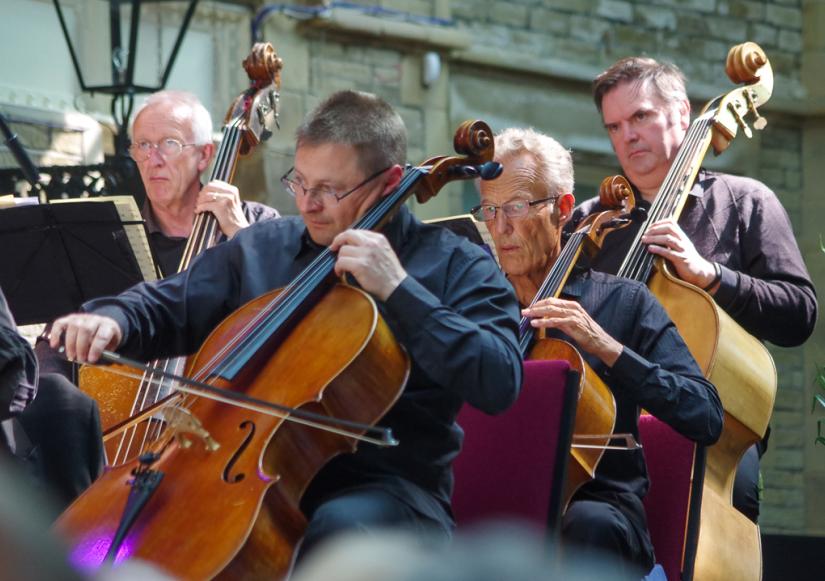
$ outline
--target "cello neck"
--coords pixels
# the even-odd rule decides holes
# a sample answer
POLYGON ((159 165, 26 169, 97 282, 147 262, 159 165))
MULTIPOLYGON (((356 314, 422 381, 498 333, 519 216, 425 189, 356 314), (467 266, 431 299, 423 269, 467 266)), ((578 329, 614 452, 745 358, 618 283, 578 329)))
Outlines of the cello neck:
MULTIPOLYGON (((229 380, 235 377, 260 348, 269 341, 277 341, 287 334, 304 314, 335 281, 334 268, 336 255, 327 248, 322 251, 283 291, 280 295, 266 306, 255 320, 243 330, 227 348, 220 360, 210 372, 229 380)), ((416 167, 407 170, 396 189, 381 200, 353 225, 354 229, 376 230, 381 228, 408 197, 414 193, 416 184, 427 174, 427 169, 416 167)))
MULTIPOLYGON (((584 242, 587 238, 587 232, 578 231, 573 233, 563 248, 557 260, 548 273, 529 306, 531 307, 542 299, 559 296, 575 265, 581 253, 584 242)), ((523 357, 527 356, 535 335, 535 330, 530 324, 530 320, 526 317, 522 317, 519 325, 520 335, 520 350, 523 357)))

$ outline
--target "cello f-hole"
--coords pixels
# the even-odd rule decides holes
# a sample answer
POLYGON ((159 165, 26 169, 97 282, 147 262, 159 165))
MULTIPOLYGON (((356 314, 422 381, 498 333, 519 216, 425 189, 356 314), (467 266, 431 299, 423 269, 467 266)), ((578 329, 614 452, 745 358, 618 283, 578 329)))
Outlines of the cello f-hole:
POLYGON ((242 472, 232 475, 232 469, 237 462, 240 456, 248 447, 257 430, 254 422, 250 420, 246 420, 239 425, 239 430, 247 430, 247 435, 229 460, 223 472, 223 480, 228 483, 234 484, 240 482, 245 478, 245 474, 242 472))

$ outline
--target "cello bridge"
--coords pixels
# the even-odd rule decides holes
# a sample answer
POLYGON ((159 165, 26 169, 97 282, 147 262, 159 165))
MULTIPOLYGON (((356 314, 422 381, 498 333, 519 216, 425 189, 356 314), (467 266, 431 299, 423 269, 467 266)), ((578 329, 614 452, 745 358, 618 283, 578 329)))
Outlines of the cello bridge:
POLYGON ((198 439, 202 441, 205 449, 209 452, 213 452, 220 448, 220 444, 215 440, 203 426, 201 422, 188 410, 177 406, 172 406, 163 409, 162 413, 169 427, 173 430, 174 436, 182 448, 187 449, 192 446, 194 439, 198 439))

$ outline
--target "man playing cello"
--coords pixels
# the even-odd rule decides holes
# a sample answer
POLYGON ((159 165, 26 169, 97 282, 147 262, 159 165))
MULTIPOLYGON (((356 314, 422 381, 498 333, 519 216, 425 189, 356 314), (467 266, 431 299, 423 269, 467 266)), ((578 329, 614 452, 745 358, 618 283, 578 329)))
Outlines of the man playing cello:
POLYGON ((284 175, 283 184, 295 197, 301 216, 257 223, 237 233, 232 239, 205 252, 186 272, 156 283, 137 286, 115 298, 95 300, 84 305, 85 312, 56 320, 51 340, 54 347, 64 340, 68 358, 95 362, 106 348, 146 359, 194 351, 216 324, 248 300, 287 284, 327 247, 337 252, 335 273, 348 276, 375 299, 384 318, 413 361, 410 378, 401 396, 380 423, 392 429, 401 445, 386 450, 362 444, 355 453, 336 457, 315 477, 303 497, 302 508, 309 520, 300 555, 334 532, 380 526, 399 526, 448 532, 452 525, 449 503, 452 485, 451 461, 459 449, 462 435, 454 420, 464 400, 490 413, 502 411, 515 400, 521 381, 521 362, 517 344, 517 301, 493 261, 482 250, 439 227, 420 224, 403 205, 381 232, 347 229, 400 183, 406 156, 406 131, 400 116, 383 100, 365 93, 343 91, 332 95, 315 109, 298 129, 294 169, 284 175))
MULTIPOLYGON (((705 379, 669 317, 644 285, 591 271, 575 271, 558 298, 543 299, 523 311, 534 327, 547 329, 549 335, 573 341, 590 366, 610 388, 616 400, 616 432, 638 435, 638 415, 642 407, 688 438, 705 445, 715 442, 722 429, 722 408, 716 389, 705 379)), ((551 138, 531 130, 507 129, 495 137, 495 159, 505 166, 500 178, 480 184, 481 204, 471 211, 477 218, 485 221, 493 238, 502 267, 523 306, 530 305, 561 251, 561 229, 570 217, 573 205, 573 169, 570 153, 551 138)), ((564 541, 609 552, 620 558, 627 568, 642 577, 654 564, 653 548, 648 533, 642 499, 649 488, 643 452, 638 450, 607 450, 597 468, 596 475, 576 492, 563 518, 562 537, 564 541)))

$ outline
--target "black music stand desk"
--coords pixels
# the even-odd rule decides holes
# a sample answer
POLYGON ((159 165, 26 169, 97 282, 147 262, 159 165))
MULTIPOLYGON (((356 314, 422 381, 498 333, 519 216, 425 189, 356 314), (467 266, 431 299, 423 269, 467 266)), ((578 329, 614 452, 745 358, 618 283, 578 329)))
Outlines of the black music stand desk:
POLYGON ((122 222, 114 203, 96 201, 20 206, 0 210, 0 251, 2 255, 0 266, 0 283, 18 325, 49 322, 60 316, 77 310, 82 303, 93 298, 117 294, 144 279, 124 227, 135 222, 122 222))

